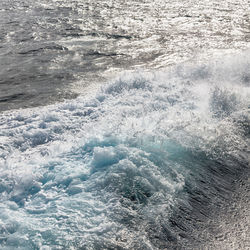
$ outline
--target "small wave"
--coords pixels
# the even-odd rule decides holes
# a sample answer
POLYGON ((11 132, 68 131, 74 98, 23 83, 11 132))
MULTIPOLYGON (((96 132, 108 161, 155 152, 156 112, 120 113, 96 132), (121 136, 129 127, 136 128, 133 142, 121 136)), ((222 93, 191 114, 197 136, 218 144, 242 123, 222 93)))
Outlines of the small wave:
POLYGON ((30 49, 26 51, 22 51, 18 52, 18 54, 23 55, 25 55, 37 53, 42 51, 51 50, 68 50, 67 48, 59 45, 46 45, 43 47, 36 48, 34 49, 30 49))
POLYGON ((7 96, 4 96, 0 97, 0 102, 8 102, 9 100, 13 100, 21 97, 25 95, 24 93, 18 93, 20 94, 15 94, 7 96))

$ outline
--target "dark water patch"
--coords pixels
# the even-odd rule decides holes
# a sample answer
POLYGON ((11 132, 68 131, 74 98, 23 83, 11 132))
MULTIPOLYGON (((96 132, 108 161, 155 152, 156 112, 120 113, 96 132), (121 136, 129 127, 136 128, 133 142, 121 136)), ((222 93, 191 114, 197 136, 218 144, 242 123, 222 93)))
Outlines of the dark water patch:
MULTIPOLYGON (((78 94, 69 92, 56 93, 53 96, 53 92, 49 92, 51 96, 48 97, 48 93, 44 92, 44 90, 38 95, 35 93, 18 94, 14 94, 0 98, 0 111, 3 111, 13 109, 27 108, 32 107, 43 106, 46 101, 46 105, 52 104, 58 101, 62 101, 66 99, 69 99, 76 98, 78 94)), ((62 76, 58 76, 58 79, 62 79, 62 76)))
POLYGON ((45 45, 47 46, 32 49, 28 48, 30 49, 26 51, 22 51, 18 52, 18 54, 23 55, 32 54, 42 52, 46 50, 56 50, 61 51, 68 50, 68 49, 62 46, 58 45, 45 45))
POLYGON ((0 102, 5 102, 12 101, 19 98, 24 96, 26 94, 22 93, 18 93, 20 94, 15 94, 7 96, 0 97, 0 102))
POLYGON ((133 37, 129 35, 115 34, 105 34, 105 36, 109 39, 128 39, 129 40, 133 38, 133 37))
POLYGON ((186 182, 184 190, 187 195, 187 199, 188 203, 184 203, 180 201, 179 205, 173 209, 173 213, 169 221, 169 229, 178 240, 173 244, 168 244, 169 249, 195 249, 190 246, 196 247, 200 247, 207 243, 199 239, 198 232, 204 230, 205 224, 209 229, 209 220, 216 214, 223 212, 223 208, 229 204, 239 182, 244 178, 245 174, 249 174, 249 164, 246 159, 244 160, 232 157, 231 159, 226 160, 217 160, 207 159, 207 163, 203 171, 204 175, 199 174, 195 177, 186 182), (194 246, 192 242, 196 245, 194 246))

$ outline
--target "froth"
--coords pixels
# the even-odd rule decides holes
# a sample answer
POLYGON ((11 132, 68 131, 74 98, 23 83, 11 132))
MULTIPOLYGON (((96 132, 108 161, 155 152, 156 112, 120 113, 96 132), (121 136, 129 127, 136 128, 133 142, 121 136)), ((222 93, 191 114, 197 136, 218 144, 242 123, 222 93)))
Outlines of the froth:
POLYGON ((250 62, 246 57, 240 56, 234 60, 224 59, 223 64, 218 63, 203 65, 180 65, 164 72, 125 74, 96 93, 96 97, 87 99, 81 97, 64 103, 41 108, 2 113, 0 118, 1 154, 1 175, 0 189, 1 195, 0 218, 1 234, 0 243, 3 248, 10 249, 18 246, 28 249, 52 247, 84 247, 94 249, 117 247, 128 249, 150 249, 166 247, 169 242, 175 242, 179 237, 168 227, 173 208, 181 202, 188 204, 187 185, 195 186, 197 180, 206 173, 207 162, 232 156, 237 157, 247 146, 244 136, 249 128, 249 117, 247 112, 249 99, 249 85, 247 68, 250 62))

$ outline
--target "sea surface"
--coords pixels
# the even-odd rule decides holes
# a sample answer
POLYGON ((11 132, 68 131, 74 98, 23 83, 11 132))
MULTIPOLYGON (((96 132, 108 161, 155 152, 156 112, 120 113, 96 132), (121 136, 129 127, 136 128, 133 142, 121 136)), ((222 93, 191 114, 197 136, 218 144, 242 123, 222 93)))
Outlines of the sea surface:
POLYGON ((186 1, 136 1, 106 0, 102 1, 78 0, 1 0, 0 5, 0 249, 6 250, 19 249, 27 250, 82 249, 86 250, 115 249, 155 250, 160 249, 250 249, 250 166, 250 2, 245 0, 207 1, 190 0, 186 1))

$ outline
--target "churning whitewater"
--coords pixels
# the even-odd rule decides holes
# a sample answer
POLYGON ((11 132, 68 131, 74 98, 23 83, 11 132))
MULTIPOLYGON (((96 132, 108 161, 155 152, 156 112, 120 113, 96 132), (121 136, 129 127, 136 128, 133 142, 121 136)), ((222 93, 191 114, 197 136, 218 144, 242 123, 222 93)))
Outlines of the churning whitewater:
POLYGON ((248 167, 249 125, 250 66, 249 51, 239 55, 225 57, 206 64, 180 64, 164 71, 128 73, 124 72, 120 77, 96 92, 95 97, 83 97, 46 107, 12 111, 6 111, 0 114, 0 202, 0 249, 160 249, 189 246, 190 241, 198 240, 195 235, 197 229, 197 222, 205 222, 215 208, 219 207, 232 191, 233 183, 248 167))

